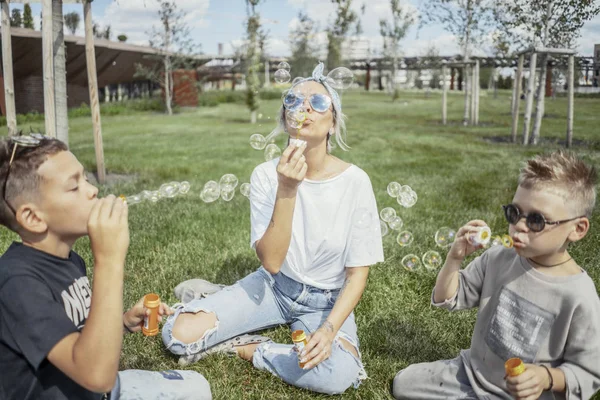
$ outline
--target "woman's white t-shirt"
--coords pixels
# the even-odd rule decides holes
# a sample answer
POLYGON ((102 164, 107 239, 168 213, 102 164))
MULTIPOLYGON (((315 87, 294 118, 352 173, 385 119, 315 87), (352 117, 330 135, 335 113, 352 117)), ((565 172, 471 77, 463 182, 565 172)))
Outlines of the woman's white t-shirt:
MULTIPOLYGON (((299 185, 293 217, 291 242, 286 256, 281 267, 281 272, 295 280, 322 289, 334 289, 342 287, 345 279, 345 267, 369 266, 384 260, 380 225, 376 203, 370 179, 364 171, 353 164, 335 177, 321 181, 305 180, 299 185)), ((251 176, 250 202, 251 206, 251 245, 255 248, 255 243, 262 238, 269 225, 273 212, 278 184, 276 168, 280 158, 257 165, 251 176)))

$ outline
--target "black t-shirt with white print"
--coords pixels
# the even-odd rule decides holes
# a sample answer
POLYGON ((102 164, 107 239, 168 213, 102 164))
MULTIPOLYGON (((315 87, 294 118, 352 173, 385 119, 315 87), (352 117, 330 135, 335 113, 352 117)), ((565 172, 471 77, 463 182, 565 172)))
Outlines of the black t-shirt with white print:
POLYGON ((0 259, 0 400, 54 399, 101 399, 101 394, 91 392, 80 386, 49 362, 46 357, 50 351, 58 342, 71 333, 81 331, 89 313, 91 298, 91 289, 86 273, 85 263, 79 255, 71 251, 68 259, 60 258, 19 243, 13 243, 0 259))

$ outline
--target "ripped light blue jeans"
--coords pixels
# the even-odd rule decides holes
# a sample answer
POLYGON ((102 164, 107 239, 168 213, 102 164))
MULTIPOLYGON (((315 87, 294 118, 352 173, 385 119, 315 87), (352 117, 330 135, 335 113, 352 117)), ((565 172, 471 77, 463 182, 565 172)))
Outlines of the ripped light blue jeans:
MULTIPOLYGON (((162 331, 163 343, 173 353, 179 355, 188 355, 197 353, 239 335, 283 324, 289 324, 292 331, 301 329, 308 333, 316 331, 329 315, 339 294, 339 290, 323 290, 296 281, 280 273, 272 275, 262 267, 257 271, 250 274, 233 285, 203 299, 198 299, 177 307, 175 313, 167 319, 162 331), (215 328, 208 331, 197 342, 186 344, 173 337, 172 330, 175 320, 181 312, 202 312, 215 313, 217 320, 215 328)), ((256 368, 266 370, 290 384, 320 393, 333 394, 342 393, 353 384, 355 389, 366 376, 361 360, 344 347, 338 338, 345 339, 355 347, 358 353, 358 343, 356 323, 353 312, 343 324, 334 341, 330 357, 312 369, 306 370, 299 367, 298 355, 291 344, 278 344, 270 342, 259 344, 253 355, 253 363, 256 368)))

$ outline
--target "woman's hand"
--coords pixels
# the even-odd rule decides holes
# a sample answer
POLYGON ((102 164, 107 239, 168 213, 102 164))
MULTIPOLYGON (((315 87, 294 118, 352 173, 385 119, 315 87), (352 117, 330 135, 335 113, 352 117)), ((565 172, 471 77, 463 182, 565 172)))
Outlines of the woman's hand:
MULTIPOLYGON (((144 322, 144 318, 150 315, 150 310, 144 307, 144 298, 142 297, 130 310, 124 313, 123 318, 123 324, 126 329, 131 332, 137 332, 141 330, 144 322)), ((160 323, 162 320, 162 316, 165 315, 167 316, 173 314, 173 310, 166 304, 161 302, 159 306, 158 311, 159 316, 158 319, 160 323)))
POLYGON ((312 369, 322 362, 329 358, 332 352, 332 347, 335 334, 333 326, 330 322, 326 320, 321 327, 319 327, 315 333, 310 336, 308 343, 301 353, 300 356, 300 362, 305 364, 303 369, 312 369))
POLYGON ((534 400, 538 399, 544 390, 549 387, 550 384, 548 372, 544 367, 532 364, 525 364, 525 371, 520 375, 506 378, 507 389, 514 398, 518 400, 534 400))
POLYGON ((288 191, 295 191, 304 178, 305 178, 308 166, 305 157, 303 153, 306 148, 306 143, 304 143, 299 147, 292 145, 287 147, 282 154, 277 169, 279 188, 288 191))

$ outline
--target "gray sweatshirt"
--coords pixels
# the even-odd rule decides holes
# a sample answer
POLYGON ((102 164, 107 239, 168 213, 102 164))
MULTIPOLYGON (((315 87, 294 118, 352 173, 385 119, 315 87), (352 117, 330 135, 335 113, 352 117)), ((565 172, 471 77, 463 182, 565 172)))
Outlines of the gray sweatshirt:
POLYGON ((460 271, 458 291, 454 297, 441 303, 432 304, 452 311, 479 307, 470 349, 461 351, 461 357, 474 390, 485 398, 485 392, 507 399, 511 398, 506 391, 504 362, 511 357, 519 357, 526 363, 544 364, 550 367, 560 368, 565 373, 567 389, 565 394, 544 392, 540 398, 589 399, 600 387, 600 300, 592 279, 583 269, 580 274, 562 277, 554 277, 543 274, 531 267, 526 259, 517 255, 514 249, 495 246, 485 252, 460 271))

